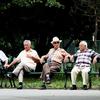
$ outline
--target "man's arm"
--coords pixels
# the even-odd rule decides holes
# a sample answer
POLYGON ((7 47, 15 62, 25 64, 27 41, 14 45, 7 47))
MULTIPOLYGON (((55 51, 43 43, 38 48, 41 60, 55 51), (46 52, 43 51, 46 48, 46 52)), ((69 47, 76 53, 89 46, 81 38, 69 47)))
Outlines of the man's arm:
POLYGON ((70 54, 63 49, 61 49, 61 53, 63 57, 63 61, 66 62, 70 60, 71 56, 70 54))
POLYGON ((96 55, 93 59, 93 64, 95 64, 96 63, 99 58, 100 60, 100 54, 96 55))
POLYGON ((33 61, 37 63, 41 62, 40 61, 40 57, 39 56, 35 57, 32 56, 33 61))
POLYGON ((4 66, 5 68, 8 63, 8 58, 5 53, 1 50, 0 51, 0 58, 3 63, 4 61, 4 66))
POLYGON ((4 61, 4 67, 6 67, 8 63, 8 59, 4 61))
POLYGON ((16 58, 9 64, 5 66, 7 66, 7 68, 8 68, 17 63, 18 62, 20 62, 20 59, 16 58))
POLYGON ((45 55, 41 57, 40 62, 41 64, 46 61, 44 60, 48 58, 48 57, 49 56, 45 55))
POLYGON ((92 51, 92 56, 91 56, 93 60, 94 61, 92 61, 94 65, 96 63, 98 58, 100 58, 100 54, 94 51, 94 50, 90 50, 92 51))

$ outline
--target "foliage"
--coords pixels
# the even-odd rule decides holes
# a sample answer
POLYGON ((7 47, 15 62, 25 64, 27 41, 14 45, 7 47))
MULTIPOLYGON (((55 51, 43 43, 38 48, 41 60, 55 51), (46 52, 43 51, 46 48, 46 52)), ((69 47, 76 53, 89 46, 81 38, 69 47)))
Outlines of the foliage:
POLYGON ((23 6, 27 7, 30 7, 34 5, 36 3, 43 3, 43 1, 41 0, 13 0, 12 3, 12 4, 17 5, 20 7, 25 7, 23 6))
MULTIPOLYGON (((82 40, 84 39, 87 40, 91 40, 92 38, 92 36, 95 31, 95 23, 96 19, 95 12, 97 9, 97 16, 98 14, 99 16, 100 9, 99 11, 100 4, 99 6, 100 0, 90 0, 0 0, 0 45, 1 49, 2 49, 8 53, 9 51, 12 55, 12 51, 14 55, 19 53, 18 52, 23 49, 22 43, 24 39, 29 39, 33 42, 33 46, 39 53, 41 55, 47 52, 50 47, 51 47, 50 42, 53 36, 57 36, 63 40, 64 40, 64 47, 66 50, 74 38, 74 40, 82 40)), ((98 15, 98 19, 99 19, 99 17, 98 15)), ((98 28, 100 26, 99 24, 98 28)))
POLYGON ((4 10, 9 8, 13 6, 24 7, 29 7, 27 8, 34 7, 36 5, 40 4, 45 6, 52 7, 52 6, 60 8, 60 7, 64 7, 64 6, 60 4, 60 3, 55 0, 7 0, 9 1, 5 0, 5 2, 1 2, 0 5, 0 10, 4 10))

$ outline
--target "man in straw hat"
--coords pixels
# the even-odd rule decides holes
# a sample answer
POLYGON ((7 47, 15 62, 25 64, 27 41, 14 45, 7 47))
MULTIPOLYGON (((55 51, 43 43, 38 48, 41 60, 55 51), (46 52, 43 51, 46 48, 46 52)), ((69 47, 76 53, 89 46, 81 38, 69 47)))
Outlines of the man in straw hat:
POLYGON ((70 58, 70 54, 65 51, 64 49, 60 48, 60 43, 63 41, 58 39, 60 38, 56 37, 53 37, 52 41, 51 42, 52 46, 53 44, 53 48, 51 48, 47 54, 42 56, 40 60, 41 64, 42 63, 46 60, 47 60, 45 64, 43 65, 43 69, 42 73, 40 77, 44 82, 49 83, 50 83, 50 74, 53 72, 59 71, 62 63, 64 61, 65 62, 66 61, 69 56, 70 58))

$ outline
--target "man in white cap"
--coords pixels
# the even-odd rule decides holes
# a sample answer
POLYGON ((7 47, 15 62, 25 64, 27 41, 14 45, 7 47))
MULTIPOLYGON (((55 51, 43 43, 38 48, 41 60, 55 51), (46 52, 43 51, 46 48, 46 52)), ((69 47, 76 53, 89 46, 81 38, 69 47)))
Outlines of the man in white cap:
POLYGON ((87 90, 88 78, 88 72, 90 71, 91 63, 92 59, 99 53, 97 53, 93 50, 92 49, 88 49, 87 44, 87 42, 85 41, 81 41, 79 44, 79 49, 72 57, 72 58, 76 58, 75 64, 71 72, 72 87, 71 88, 72 90, 76 90, 77 89, 76 84, 76 79, 79 72, 83 73, 82 74, 83 84, 83 89, 86 90, 87 90))
POLYGON ((52 39, 51 44, 53 45, 53 49, 52 47, 47 54, 41 57, 40 62, 42 63, 46 60, 48 61, 43 65, 43 69, 42 73, 40 77, 44 82, 49 83, 50 83, 50 74, 53 72, 59 71, 62 63, 64 61, 65 62, 66 61, 69 56, 70 58, 70 54, 65 51, 64 49, 60 48, 60 43, 63 41, 58 39, 60 38, 56 37, 53 37, 53 41, 52 39))

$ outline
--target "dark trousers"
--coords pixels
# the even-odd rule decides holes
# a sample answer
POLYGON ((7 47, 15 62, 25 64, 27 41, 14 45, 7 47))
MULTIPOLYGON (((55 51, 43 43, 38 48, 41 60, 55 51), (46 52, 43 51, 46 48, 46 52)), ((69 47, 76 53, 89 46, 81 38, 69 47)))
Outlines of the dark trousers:
POLYGON ((45 81, 46 75, 46 74, 50 74, 54 72, 56 72, 60 70, 61 64, 54 62, 53 63, 49 63, 51 64, 46 63, 43 65, 43 69, 40 77, 43 81, 45 81))

